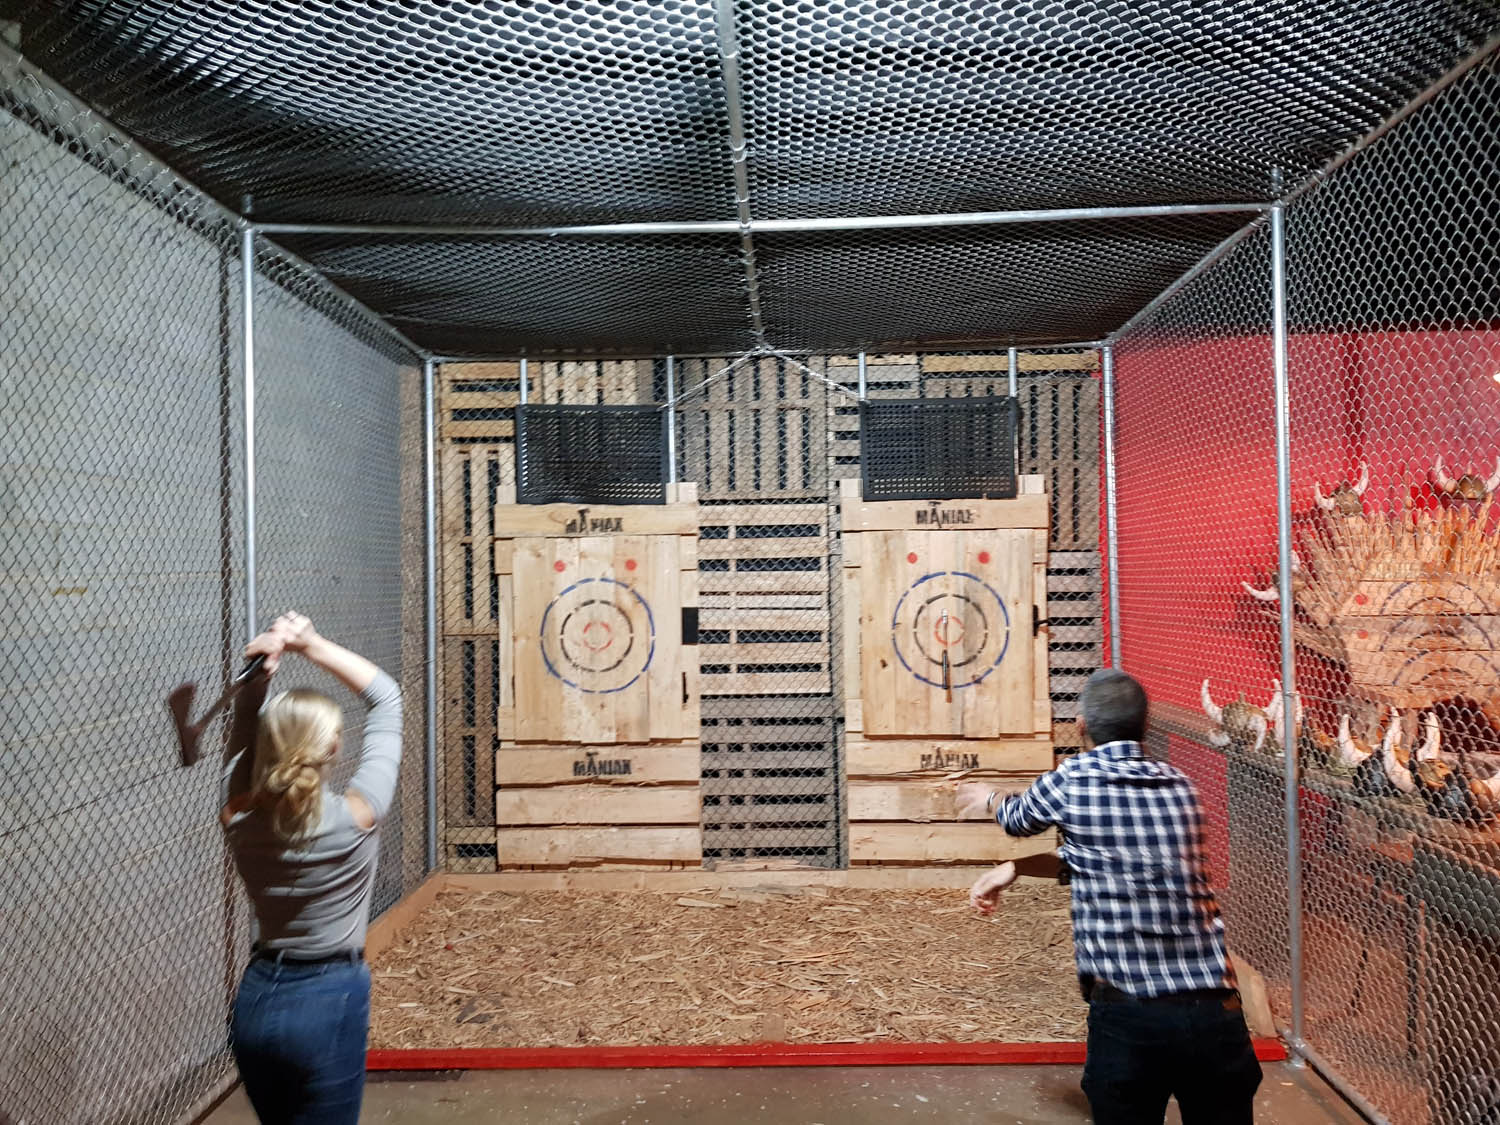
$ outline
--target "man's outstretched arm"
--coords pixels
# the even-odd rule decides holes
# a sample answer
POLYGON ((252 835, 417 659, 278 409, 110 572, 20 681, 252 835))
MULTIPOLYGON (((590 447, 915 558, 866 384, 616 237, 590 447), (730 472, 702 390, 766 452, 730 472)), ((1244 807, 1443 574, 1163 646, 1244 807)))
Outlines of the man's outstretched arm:
POLYGON ((981 783, 967 783, 959 787, 957 801, 960 813, 975 812, 982 808, 1011 836, 1024 837, 1037 835, 1049 828, 1061 826, 1065 806, 1064 791, 1065 785, 1061 770, 1053 770, 1041 776, 1022 793, 1007 795, 981 783))

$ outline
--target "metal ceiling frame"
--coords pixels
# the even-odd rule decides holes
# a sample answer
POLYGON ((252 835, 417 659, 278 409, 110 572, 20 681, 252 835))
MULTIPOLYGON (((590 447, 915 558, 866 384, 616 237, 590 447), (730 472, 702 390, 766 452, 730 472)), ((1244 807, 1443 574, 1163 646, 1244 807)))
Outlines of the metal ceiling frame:
MULTIPOLYGON (((710 220, 545 226, 298 223, 286 222, 251 223, 257 233, 268 235, 517 238, 587 237, 712 234, 795 233, 890 230, 1076 222, 1245 213, 1259 216, 1270 211, 1276 201, 1133 205, 1051 209, 1029 209, 886 216, 856 216, 790 219, 754 219, 749 212, 749 200, 737 195, 736 202, 742 217, 735 220, 710 220)), ((746 151, 741 141, 734 159, 742 167, 746 151)))

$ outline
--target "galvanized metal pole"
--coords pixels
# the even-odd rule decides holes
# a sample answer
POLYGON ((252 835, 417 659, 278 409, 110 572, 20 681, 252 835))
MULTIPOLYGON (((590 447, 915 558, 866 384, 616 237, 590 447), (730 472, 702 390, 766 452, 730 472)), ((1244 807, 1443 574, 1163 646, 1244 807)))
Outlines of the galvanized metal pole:
POLYGON ((858 399, 863 402, 867 396, 867 354, 862 350, 858 355, 857 360, 858 382, 857 387, 858 399))
MULTIPOLYGON (((1270 207, 1269 202, 1235 202, 1158 204, 1022 210, 812 218, 751 219, 748 208, 739 209, 739 219, 725 219, 542 226, 383 224, 278 222, 257 224, 255 230, 264 235, 300 235, 558 238, 563 237, 606 237, 752 233, 799 233, 845 231, 870 231, 1138 219, 1229 214, 1264 214, 1270 207)), ((730 129, 731 160, 734 164, 737 200, 748 204, 748 179, 741 176, 746 164, 737 47, 731 0, 720 0, 720 45, 730 129)))
POLYGON ((1018 396, 1018 349, 1012 345, 1008 350, 1008 394, 1013 398, 1018 396))
POLYGON ((425 487, 424 513, 425 557, 425 655, 426 784, 425 788, 427 845, 426 854, 428 872, 438 868, 437 721, 437 560, 435 362, 429 357, 423 364, 423 384, 425 487))
POLYGON ((1284 746, 1288 892, 1292 1051, 1299 1056, 1305 1046, 1301 916, 1301 886, 1299 812, 1299 756, 1296 752, 1295 721, 1296 710, 1295 657, 1293 629, 1292 560, 1293 556, 1290 475, 1290 419, 1288 365, 1285 225, 1284 206, 1278 203, 1271 211, 1272 358, 1274 383, 1277 497, 1277 544, 1278 548, 1282 707, 1283 724, 1289 746, 1284 746))
POLYGON ((668 483, 677 483, 676 438, 676 408, 674 404, 675 394, 675 358, 667 355, 665 363, 667 425, 668 483))
POLYGON ((1114 383, 1114 347, 1107 343, 1102 347, 1103 417, 1104 426, 1107 556, 1110 640, 1110 666, 1118 669, 1122 667, 1118 571, 1119 567, 1118 539, 1114 383))
POLYGON ((247 642, 259 633, 256 585, 256 503, 254 315, 255 231, 246 225, 241 232, 242 331, 244 474, 244 499, 245 542, 244 555, 245 577, 245 625, 247 642))
POLYGON ((524 356, 519 359, 519 400, 521 405, 526 405, 528 402, 528 359, 524 356))

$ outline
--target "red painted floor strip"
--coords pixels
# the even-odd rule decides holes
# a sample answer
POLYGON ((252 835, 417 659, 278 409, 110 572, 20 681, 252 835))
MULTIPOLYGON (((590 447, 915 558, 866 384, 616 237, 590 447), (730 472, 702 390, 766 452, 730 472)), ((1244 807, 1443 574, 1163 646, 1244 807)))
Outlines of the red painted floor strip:
MULTIPOLYGON (((1004 1043, 920 1043, 798 1044, 776 1043, 712 1046, 674 1046, 369 1050, 366 1065, 369 1071, 407 1071, 583 1068, 588 1069, 698 1067, 982 1065, 1081 1065, 1085 1059, 1085 1044, 1073 1042, 1020 1044, 1004 1043)), ((1256 1040, 1256 1056, 1262 1061, 1284 1061, 1288 1054, 1279 1039, 1256 1040)))

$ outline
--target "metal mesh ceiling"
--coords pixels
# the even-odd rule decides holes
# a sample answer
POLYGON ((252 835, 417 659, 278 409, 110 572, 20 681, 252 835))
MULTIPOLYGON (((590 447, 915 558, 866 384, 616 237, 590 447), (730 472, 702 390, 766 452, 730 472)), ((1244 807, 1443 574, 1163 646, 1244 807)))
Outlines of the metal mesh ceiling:
POLYGON ((892 346, 976 346, 999 335, 1020 344, 1099 338, 1118 326, 1244 223, 1243 215, 1162 220, 1103 221, 950 229, 758 236, 756 243, 768 337, 787 347, 812 351, 857 349, 865 340, 879 339, 892 346))
MULTIPOLYGON (((551 225, 736 219, 731 141, 736 92, 743 107, 750 216, 755 221, 1068 207, 1265 200, 1276 168, 1293 184, 1393 112, 1500 27, 1493 0, 1214 0, 951 2, 947 0, 840 0, 819 4, 732 0, 740 82, 727 82, 714 0, 304 3, 213 0, 0 0, 0 16, 18 20, 23 53, 233 209, 251 195, 257 220, 278 222, 551 225)), ((1118 325, 1216 239, 1220 220, 1121 221, 1108 231, 1059 226, 753 237, 764 264, 767 335, 774 345, 818 349, 880 344, 1089 338, 1118 325)), ((652 236, 648 239, 444 240, 429 246, 375 237, 295 240, 297 249, 423 343, 443 352, 737 350, 750 339, 744 272, 734 236, 652 236)))
POLYGON ((536 239, 300 236, 282 239, 290 250, 314 264, 336 284, 377 311, 418 344, 440 354, 508 353, 597 355, 694 354, 747 351, 754 343, 747 314, 738 236, 729 235, 536 239))

